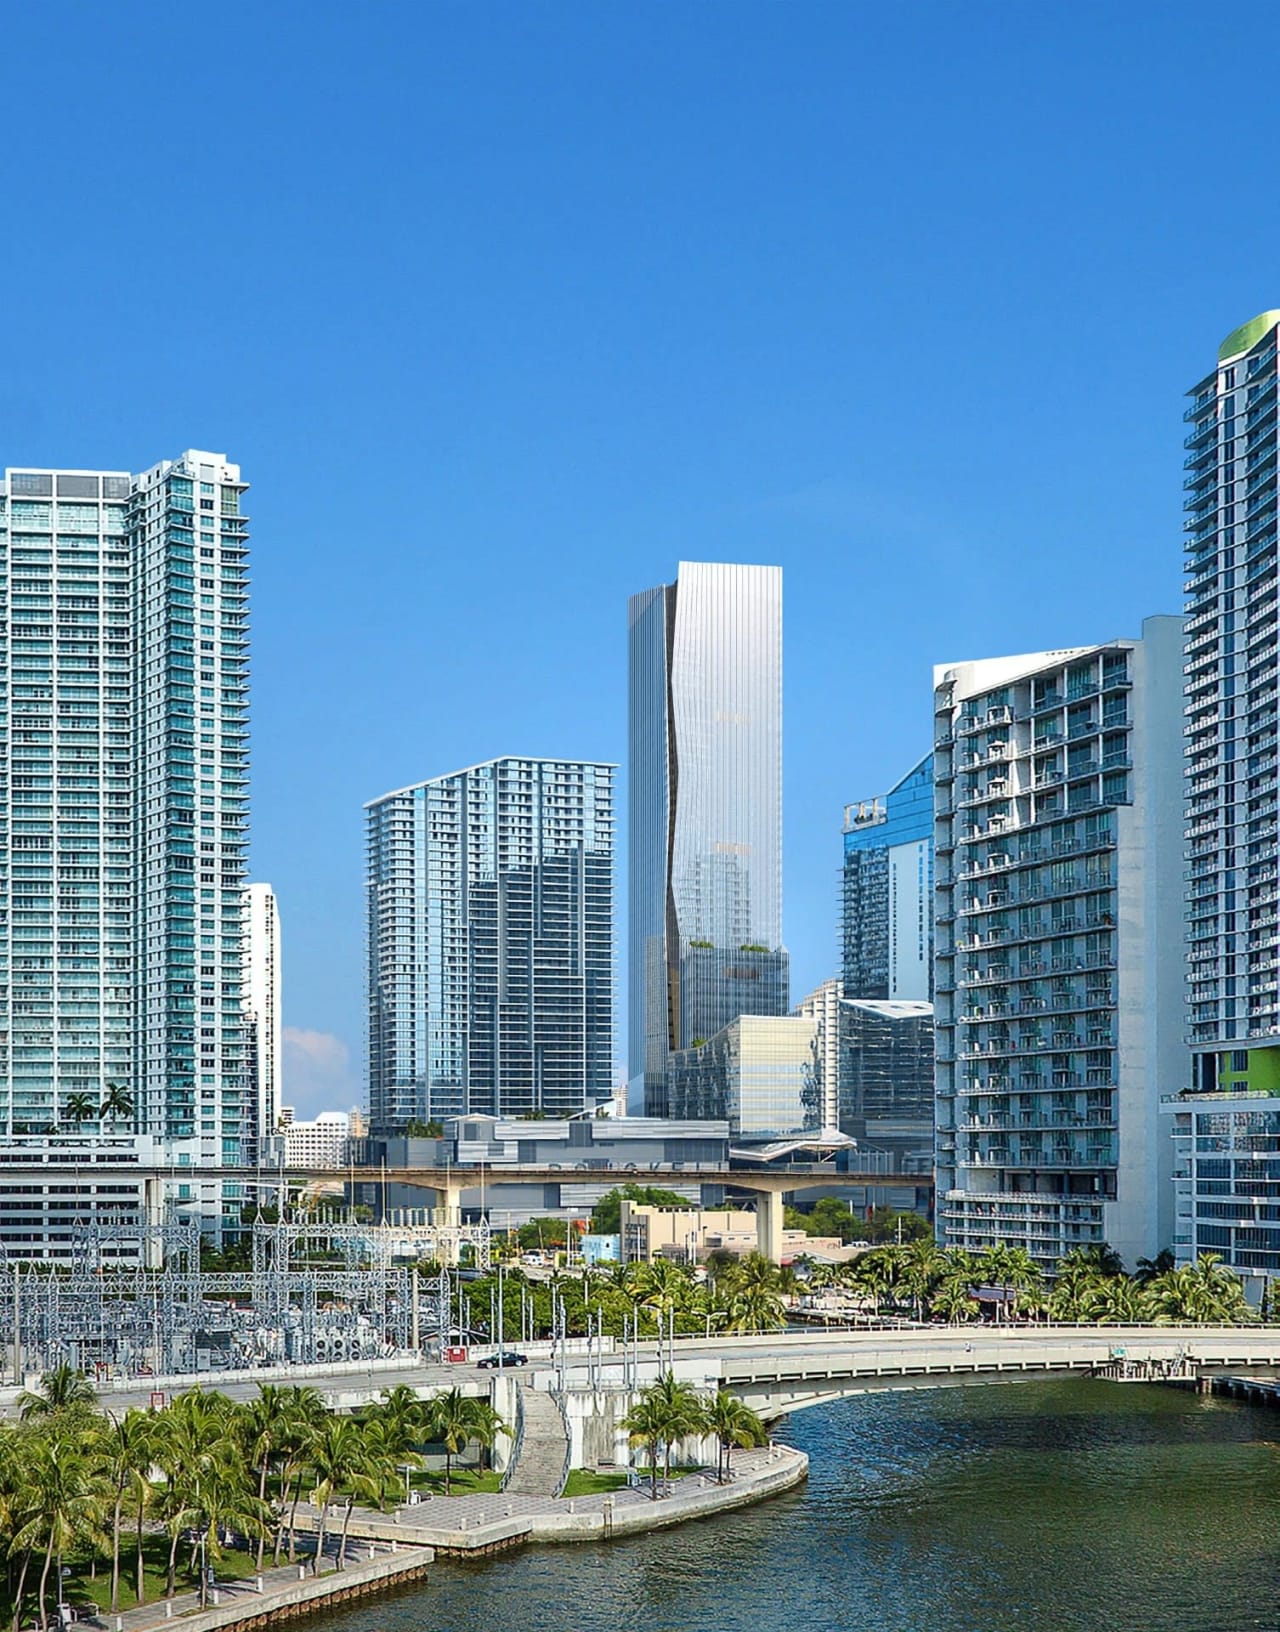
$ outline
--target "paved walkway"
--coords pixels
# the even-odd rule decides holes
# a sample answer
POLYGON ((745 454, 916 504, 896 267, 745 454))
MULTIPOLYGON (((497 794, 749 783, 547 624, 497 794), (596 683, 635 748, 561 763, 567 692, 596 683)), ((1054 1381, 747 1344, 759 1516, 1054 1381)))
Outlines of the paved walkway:
MULTIPOLYGON (((172 1599, 154 1598, 144 1605, 115 1614, 106 1610, 95 1616, 81 1616, 76 1625, 104 1627, 113 1632, 118 1623, 123 1632, 143 1632, 198 1611, 200 1607, 198 1589, 177 1592, 172 1599)), ((270 1548, 267 1553, 262 1579, 263 1591, 259 1594, 256 1577, 218 1582, 209 1596, 208 1607, 214 1607, 213 1591, 222 1605, 235 1601, 253 1600, 268 1608, 270 1596, 292 1587, 302 1578, 300 1571, 310 1576, 310 1541, 309 1537, 304 1542, 305 1551, 299 1562, 270 1568, 270 1548)), ((353 1541, 349 1536, 346 1557, 348 1565, 364 1561, 373 1555, 388 1552, 389 1544, 363 1540, 353 1541)), ((335 1572, 337 1541, 326 1536, 325 1559, 320 1573, 322 1578, 335 1572)), ((180 1568, 184 1558, 180 1550, 180 1568)))

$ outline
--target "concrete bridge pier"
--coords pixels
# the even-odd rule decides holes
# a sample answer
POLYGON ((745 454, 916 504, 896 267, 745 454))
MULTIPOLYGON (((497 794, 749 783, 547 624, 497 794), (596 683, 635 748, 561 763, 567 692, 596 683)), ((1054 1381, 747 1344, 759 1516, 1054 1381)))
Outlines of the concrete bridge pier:
POLYGON ((780 1191, 763 1190, 757 1193, 756 1215, 757 1221, 757 1251, 774 1264, 782 1264, 784 1207, 783 1195, 780 1191))

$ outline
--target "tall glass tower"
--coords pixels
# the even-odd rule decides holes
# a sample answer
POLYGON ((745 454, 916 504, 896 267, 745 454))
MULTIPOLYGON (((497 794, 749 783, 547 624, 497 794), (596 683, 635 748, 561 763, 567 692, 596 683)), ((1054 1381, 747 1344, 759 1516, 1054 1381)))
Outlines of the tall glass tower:
POLYGON ((629 604, 630 917, 629 944, 629 1102, 635 1114, 665 1115, 668 1054, 707 1041, 739 1015, 787 1015, 790 971, 781 933, 781 762, 782 582, 780 567, 682 562, 675 583, 632 595, 629 604))
POLYGON ((852 804, 845 808, 842 913, 844 995, 857 999, 928 1001, 932 993, 933 857, 933 755, 927 755, 884 796, 852 804))
POLYGON ((568 1116, 608 1099, 611 1088, 614 990, 612 765, 562 760, 502 758, 391 793, 367 805, 368 972, 371 1124, 374 1132, 394 1132, 412 1121, 467 1114, 568 1116))
POLYGON ((239 1160, 243 1112, 240 907, 247 819, 247 538, 239 468, 219 454, 191 451, 142 473, 9 468, 0 487, 0 616, 8 625, 0 650, 0 818, 0 1094, 0 1135, 11 1138, 68 1130, 129 1132, 166 1140, 173 1159, 208 1168, 239 1160))

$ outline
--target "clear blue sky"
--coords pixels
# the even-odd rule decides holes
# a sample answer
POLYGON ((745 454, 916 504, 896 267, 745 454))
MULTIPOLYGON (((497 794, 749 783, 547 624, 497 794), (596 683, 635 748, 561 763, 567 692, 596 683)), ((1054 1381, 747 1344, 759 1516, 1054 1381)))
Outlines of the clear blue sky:
POLYGON ((1134 634, 1141 616, 1180 604, 1181 392, 1208 369, 1227 330, 1280 300, 1280 229, 1271 195, 1280 116, 1267 69, 1280 38, 1274 7, 1162 4, 646 3, 118 5, 49 3, 8 7, 1 67, 0 462, 141 467, 193 445, 225 452, 245 467, 254 532, 254 873, 278 886, 285 923, 287 1094, 309 1109, 363 1097, 362 803, 390 788, 503 752, 625 759, 625 597, 694 558, 782 563, 786 606, 786 925, 797 995, 836 969, 841 806, 895 780, 927 743, 933 662, 1134 634))

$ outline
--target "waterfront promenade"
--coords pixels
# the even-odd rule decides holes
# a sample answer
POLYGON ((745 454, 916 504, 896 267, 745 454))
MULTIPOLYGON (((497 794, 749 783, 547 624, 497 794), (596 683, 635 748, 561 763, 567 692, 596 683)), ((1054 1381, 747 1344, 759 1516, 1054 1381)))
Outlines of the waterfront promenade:
MULTIPOLYGON (((325 1608, 332 1604, 429 1577, 429 1566, 437 1556, 473 1557, 534 1543, 605 1542, 720 1514, 767 1499, 802 1483, 808 1474, 808 1456, 788 1446, 769 1446, 735 1452, 732 1479, 720 1485, 709 1470, 672 1479, 667 1496, 652 1501, 647 1482, 583 1498, 539 1498, 498 1493, 432 1497, 385 1514, 356 1507, 349 1525, 346 1568, 336 1570, 337 1537, 329 1534, 322 1573, 313 1577, 307 1561, 265 1570, 261 1576, 217 1586, 207 1608, 201 1611, 196 1592, 186 1592, 117 1615, 105 1614, 82 1624, 117 1632, 159 1632, 180 1619, 185 1632, 241 1632, 325 1608)), ((310 1546, 319 1514, 304 1504, 297 1513, 298 1529, 304 1551, 310 1546)))

